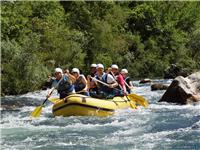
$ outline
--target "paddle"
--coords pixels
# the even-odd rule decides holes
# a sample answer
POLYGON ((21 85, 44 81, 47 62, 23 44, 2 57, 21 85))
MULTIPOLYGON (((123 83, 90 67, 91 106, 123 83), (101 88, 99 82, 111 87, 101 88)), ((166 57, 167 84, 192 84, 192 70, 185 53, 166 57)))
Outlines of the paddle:
POLYGON ((134 101, 144 107, 147 108, 149 104, 148 105, 148 101, 143 98, 142 96, 138 96, 138 95, 131 93, 133 94, 128 94, 127 96, 133 101, 134 101))
POLYGON ((124 82, 126 86, 130 89, 134 88, 132 87, 131 87, 127 84, 125 80, 123 79, 124 82))
POLYGON ((128 100, 131 107, 131 108, 136 109, 137 109, 137 107, 135 101, 131 101, 128 97, 127 95, 126 97, 128 100), (133 104, 133 102, 134 102, 134 103, 133 104))
MULTIPOLYGON (((148 105, 147 99, 146 101, 142 96, 141 96, 134 94, 129 94, 127 95, 129 99, 137 103, 146 108, 148 105)), ((110 86, 108 84, 97 79, 93 77, 91 77, 92 79, 106 86, 110 86)), ((120 90, 116 88, 115 88, 113 89, 120 90)))
POLYGON ((40 106, 36 107, 32 113, 31 112, 31 117, 35 117, 35 118, 40 116, 42 109, 43 106, 48 99, 47 97, 40 106))
MULTIPOLYGON (((147 106, 148 108, 148 104, 149 105, 147 100, 145 100, 142 96, 138 96, 138 95, 131 93, 133 94, 128 94, 127 96, 132 100, 133 100, 137 103, 146 108, 147 106)), ((129 87, 129 85, 125 82, 127 81, 123 80, 126 86, 129 87)))
MULTIPOLYGON (((39 117, 42 111, 42 108, 47 100, 49 99, 47 97, 40 106, 36 107, 32 113, 31 112, 31 117, 39 117)), ((59 84, 62 80, 64 76, 63 74, 63 76, 58 82, 55 87, 53 87, 49 95, 51 95, 55 89, 59 84)))
MULTIPOLYGON (((132 100, 133 101, 134 101, 142 106, 146 108, 148 106, 148 102, 142 97, 135 94, 128 94, 127 97, 128 98, 132 100)), ((125 86, 126 84, 128 88, 130 86, 125 82, 124 78, 123 80, 125 84, 125 86)), ((114 76, 112 72, 110 73, 114 76)), ((122 89, 121 85, 120 88, 122 89)), ((118 88, 117 90, 119 90, 118 88)))

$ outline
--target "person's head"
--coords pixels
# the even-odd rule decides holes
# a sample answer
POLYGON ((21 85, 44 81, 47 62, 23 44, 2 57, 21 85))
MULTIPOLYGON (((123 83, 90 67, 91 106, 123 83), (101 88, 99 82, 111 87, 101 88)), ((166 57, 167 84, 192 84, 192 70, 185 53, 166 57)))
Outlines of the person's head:
POLYGON ((112 69, 110 68, 112 67, 108 67, 106 70, 106 73, 110 73, 112 69))
POLYGON ((55 78, 58 80, 60 80, 62 77, 63 72, 61 68, 55 68, 54 74, 55 72, 55 78))
POLYGON ((118 73, 118 69, 119 69, 117 65, 115 64, 114 63, 111 67, 111 70, 113 74, 114 74, 118 73))
POLYGON ((95 64, 91 64, 90 69, 91 73, 95 73, 96 71, 96 69, 97 65, 95 64))
POLYGON ((123 76, 127 76, 128 72, 128 70, 127 69, 123 69, 122 68, 121 73, 123 76))
POLYGON ((104 66, 101 64, 97 64, 96 70, 97 68, 97 74, 99 75, 103 74, 104 70, 104 66))
POLYGON ((78 68, 73 68, 72 71, 72 75, 76 77, 78 77, 80 74, 80 72, 78 68))

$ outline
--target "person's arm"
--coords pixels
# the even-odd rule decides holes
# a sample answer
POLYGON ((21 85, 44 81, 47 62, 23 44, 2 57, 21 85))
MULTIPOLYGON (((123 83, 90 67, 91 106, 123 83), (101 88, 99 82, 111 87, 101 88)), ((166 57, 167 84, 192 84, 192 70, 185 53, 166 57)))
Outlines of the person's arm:
POLYGON ((90 89, 97 87, 97 85, 96 81, 93 80, 90 74, 89 76, 88 74, 87 78, 88 86, 87 87, 89 92, 89 88, 90 89))
POLYGON ((124 80, 126 85, 129 89, 133 89, 134 88, 132 82, 131 84, 131 79, 129 78, 128 77, 127 82, 124 80))
POLYGON ((135 88, 134 87, 131 81, 127 82, 130 83, 128 85, 130 86, 127 86, 131 89, 135 88))
POLYGON ((65 70, 64 74, 69 77, 69 79, 73 82, 77 81, 76 80, 76 79, 73 75, 69 73, 69 70, 65 70))
POLYGON ((118 86, 118 84, 116 80, 115 79, 114 83, 110 84, 110 86, 108 87, 114 88, 118 86))
POLYGON ((88 88, 87 81, 84 75, 82 75, 82 79, 81 79, 83 83, 84 85, 85 83, 85 88, 82 90, 87 91, 88 88))
POLYGON ((49 98, 51 95, 53 90, 57 88, 56 86, 58 82, 56 80, 56 79, 52 82, 51 89, 48 90, 48 93, 46 97, 49 98))
POLYGON ((87 75, 87 90, 88 92, 91 87, 91 75, 87 75))
POLYGON ((118 84, 116 80, 111 76, 113 75, 107 74, 107 83, 108 83, 110 88, 114 88, 118 86, 118 84))

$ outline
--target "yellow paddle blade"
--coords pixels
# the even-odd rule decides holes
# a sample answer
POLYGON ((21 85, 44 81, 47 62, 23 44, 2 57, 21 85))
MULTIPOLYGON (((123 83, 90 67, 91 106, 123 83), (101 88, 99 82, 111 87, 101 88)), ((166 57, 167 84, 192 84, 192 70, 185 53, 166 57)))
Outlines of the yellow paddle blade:
POLYGON ((32 113, 31 114, 32 117, 39 117, 41 113, 42 109, 42 105, 37 107, 36 107, 32 113))
POLYGON ((142 106, 146 108, 147 106, 148 108, 148 104, 149 105, 147 100, 144 100, 146 99, 141 96, 134 94, 128 94, 128 97, 133 101, 134 101, 142 106))
POLYGON ((53 103, 55 103, 59 100, 61 99, 57 98, 49 98, 48 100, 52 102, 53 103))
POLYGON ((129 101, 130 105, 132 109, 137 109, 137 106, 131 101, 129 101))

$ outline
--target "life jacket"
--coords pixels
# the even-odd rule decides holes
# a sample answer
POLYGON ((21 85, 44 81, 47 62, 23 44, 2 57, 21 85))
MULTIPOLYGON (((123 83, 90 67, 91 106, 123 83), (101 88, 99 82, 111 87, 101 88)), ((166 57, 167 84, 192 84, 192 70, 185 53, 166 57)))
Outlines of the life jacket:
POLYGON ((130 77, 126 77, 125 79, 126 85, 125 83, 127 91, 130 95, 131 91, 131 90, 127 85, 131 86, 130 85, 129 83, 130 77))
POLYGON ((117 74, 116 76, 112 73, 110 71, 109 75, 110 73, 116 81, 117 81, 118 85, 116 88, 120 90, 122 90, 120 86, 120 82, 117 80, 117 76, 120 74, 117 74))
POLYGON ((115 76, 114 74, 110 72, 110 73, 116 81, 117 81, 118 85, 117 87, 113 89, 114 95, 119 96, 123 96, 124 94, 124 92, 120 84, 120 80, 119 82, 118 77, 120 74, 119 73, 115 76))
POLYGON ((57 88, 58 92, 60 95, 60 97, 61 99, 69 95, 69 93, 73 92, 74 88, 74 86, 70 81, 69 77, 65 76, 64 76, 62 80, 59 84, 57 88))
POLYGON ((110 76, 111 74, 112 76, 116 81, 116 76, 111 72, 109 72, 110 76))
POLYGON ((90 73, 91 77, 94 77, 96 75, 96 71, 95 73, 90 73))
POLYGON ((126 85, 126 88, 129 89, 129 87, 127 85, 129 85, 128 79, 129 81, 130 77, 126 77, 125 79, 126 85))
POLYGON ((77 92, 83 90, 84 89, 86 85, 82 82, 83 75, 80 75, 78 79, 74 82, 75 91, 77 92))
MULTIPOLYGON (((99 88, 97 89, 106 93, 113 93, 113 89, 108 87, 109 86, 107 86, 103 84, 98 82, 97 87, 99 88)), ((108 74, 104 73, 102 77, 102 79, 101 79, 97 76, 95 76, 95 78, 107 84, 108 84, 107 80, 108 74)))
MULTIPOLYGON (((95 77, 96 76, 96 72, 94 73, 87 74, 90 75, 91 77, 95 77)), ((91 83, 92 79, 92 78, 89 79, 91 83)))

